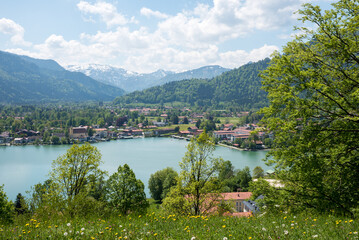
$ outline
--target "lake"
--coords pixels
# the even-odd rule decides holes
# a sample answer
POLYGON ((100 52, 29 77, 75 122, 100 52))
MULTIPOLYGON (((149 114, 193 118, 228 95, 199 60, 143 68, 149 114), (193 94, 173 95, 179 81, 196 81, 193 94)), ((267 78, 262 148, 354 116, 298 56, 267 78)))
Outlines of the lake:
MULTIPOLYGON (((141 179, 145 185, 145 191, 149 198, 148 183, 150 175, 161 169, 168 167, 172 167, 179 172, 180 169, 178 164, 186 152, 187 141, 168 138, 138 138, 97 143, 93 144, 98 148, 102 155, 103 164, 99 167, 111 174, 117 170, 118 166, 127 163, 134 172, 137 178, 141 179)), ((47 145, 43 146, 14 146, 0 147, 0 185, 4 184, 4 188, 9 199, 14 201, 18 192, 25 196, 25 191, 30 190, 32 186, 47 179, 51 166, 52 161, 66 152, 70 145, 47 145)), ((242 151, 218 146, 214 152, 214 156, 221 157, 225 160, 230 160, 236 169, 241 169, 248 165, 252 171, 255 166, 261 166, 265 171, 273 168, 266 166, 262 159, 264 159, 267 151, 242 151)))

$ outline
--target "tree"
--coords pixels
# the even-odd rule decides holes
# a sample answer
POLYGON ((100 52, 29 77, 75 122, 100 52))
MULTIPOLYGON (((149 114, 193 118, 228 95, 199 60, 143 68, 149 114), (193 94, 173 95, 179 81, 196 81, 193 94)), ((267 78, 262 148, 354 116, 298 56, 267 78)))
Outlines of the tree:
POLYGON ((271 151, 278 175, 285 185, 283 190, 289 193, 287 199, 291 207, 308 207, 323 211, 333 210, 353 216, 353 209, 359 206, 359 149, 358 140, 359 118, 359 83, 358 79, 359 65, 359 43, 358 39, 359 9, 359 1, 341 0, 333 4, 333 9, 324 12, 317 6, 305 4, 304 9, 299 11, 302 16, 302 21, 317 25, 314 31, 303 27, 299 29, 304 32, 284 47, 282 53, 275 53, 268 69, 262 73, 264 90, 268 92, 270 106, 261 111, 265 114, 263 121, 275 137, 274 143, 276 148, 271 151))
POLYGON ((24 198, 21 193, 18 193, 18 194, 15 201, 14 205, 15 209, 15 212, 18 214, 22 214, 26 213, 28 209, 24 198))
POLYGON ((175 188, 171 189, 168 197, 164 199, 164 207, 171 210, 197 215, 206 213, 209 210, 214 206, 219 197, 220 184, 218 183, 217 173, 223 161, 221 158, 214 158, 212 154, 215 147, 212 137, 211 139, 205 131, 200 134, 198 138, 192 138, 190 142, 187 146, 187 151, 181 162, 180 161, 181 172, 179 176, 179 180, 175 188))
POLYGON ((256 178, 260 178, 264 177, 264 171, 262 167, 258 166, 256 166, 253 170, 253 177, 256 178))
POLYGON ((52 144, 56 145, 60 144, 60 138, 57 136, 55 135, 51 137, 51 140, 52 144))
POLYGON ((183 120, 183 124, 188 124, 189 122, 187 117, 184 117, 183 120))
POLYGON ((151 174, 150 178, 148 183, 150 192, 153 199, 160 202, 165 198, 171 187, 176 185, 177 181, 178 173, 172 168, 169 167, 162 170, 160 170, 153 174, 151 174))
POLYGON ((54 160, 52 164, 52 171, 50 172, 51 180, 56 183, 60 186, 60 191, 63 193, 67 200, 71 201, 78 194, 83 191, 87 191, 88 180, 90 175, 99 176, 104 173, 99 169, 99 165, 101 162, 101 155, 97 148, 87 143, 80 146, 75 144, 63 155, 54 160))
POLYGON ((149 205, 144 190, 144 185, 141 180, 137 179, 134 173, 127 164, 123 165, 124 166, 119 166, 117 172, 110 176, 107 182, 107 197, 110 205, 119 211, 123 214, 126 214, 130 212, 145 212, 149 205))
POLYGON ((5 223, 12 222, 13 220, 13 208, 12 203, 8 201, 6 194, 3 189, 3 185, 0 185, 0 223, 5 223))

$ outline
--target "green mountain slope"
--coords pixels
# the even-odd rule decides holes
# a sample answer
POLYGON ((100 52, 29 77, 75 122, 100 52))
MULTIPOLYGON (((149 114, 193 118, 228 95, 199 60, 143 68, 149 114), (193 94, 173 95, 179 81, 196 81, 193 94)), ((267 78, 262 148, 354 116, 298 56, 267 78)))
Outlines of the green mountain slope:
POLYGON ((41 103, 62 101, 69 102, 77 102, 93 100, 98 101, 102 100, 107 101, 111 101, 116 97, 124 94, 124 90, 103 84, 81 73, 74 73, 65 70, 53 60, 43 60, 26 57, 0 51, 0 103, 41 103))
POLYGON ((178 102, 200 105, 198 106, 209 105, 215 106, 224 105, 228 106, 231 105, 253 108, 261 107, 267 104, 266 93, 261 89, 261 80, 258 75, 260 71, 266 69, 270 60, 266 59, 255 63, 249 63, 237 69, 231 70, 211 79, 193 79, 167 83, 163 85, 154 87, 141 91, 137 91, 115 99, 114 103, 118 104, 123 103, 148 103, 152 104, 178 102))

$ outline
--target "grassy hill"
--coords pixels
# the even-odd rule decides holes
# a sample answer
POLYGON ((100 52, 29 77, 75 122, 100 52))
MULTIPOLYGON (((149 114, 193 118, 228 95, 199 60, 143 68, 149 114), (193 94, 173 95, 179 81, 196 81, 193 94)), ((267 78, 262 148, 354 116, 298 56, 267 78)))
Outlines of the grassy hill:
POLYGON ((43 60, 26 57, 0 51, 0 103, 39 103, 56 102, 60 101, 65 102, 80 102, 92 100, 95 101, 111 101, 116 97, 124 94, 124 90, 103 84, 81 73, 74 73, 65 70, 53 60, 43 60))
POLYGON ((260 71, 265 70, 270 60, 266 59, 255 63, 249 63, 237 69, 231 70, 211 79, 193 79, 167 83, 163 85, 154 87, 141 91, 137 91, 115 99, 114 103, 119 104, 123 103, 127 104, 132 103, 159 104, 164 103, 182 102, 181 103, 212 106, 225 105, 235 105, 249 108, 265 106, 267 104, 266 93, 261 88, 261 80, 258 75, 260 71))

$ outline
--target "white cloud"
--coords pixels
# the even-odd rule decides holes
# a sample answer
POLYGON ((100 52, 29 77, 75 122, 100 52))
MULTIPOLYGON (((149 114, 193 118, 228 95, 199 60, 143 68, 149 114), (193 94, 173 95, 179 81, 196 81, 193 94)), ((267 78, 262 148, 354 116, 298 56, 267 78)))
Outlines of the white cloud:
POLYGON ((153 15, 153 17, 165 19, 169 17, 167 14, 162 13, 158 11, 154 11, 148 8, 143 7, 140 11, 141 15, 143 15, 147 17, 152 17, 153 15))
POLYGON ((123 15, 117 12, 117 8, 113 5, 109 3, 103 2, 98 2, 94 4, 91 4, 85 1, 80 1, 77 5, 78 9, 85 14, 95 14, 100 15, 102 21, 105 22, 108 27, 110 27, 118 25, 124 25, 130 22, 134 22, 134 19, 132 18, 129 20, 123 15))
MULTIPOLYGON (((82 33, 77 40, 70 40, 58 34, 51 35, 41 44, 34 45, 31 51, 26 51, 30 56, 44 58, 52 58, 63 64, 96 63, 117 65, 136 72, 150 72, 160 68, 175 71, 182 71, 212 64, 216 64, 230 68, 238 67, 250 61, 257 61, 269 56, 274 51, 280 49, 272 44, 263 44, 249 50, 245 46, 235 49, 226 46, 226 51, 222 47, 230 40, 240 46, 240 40, 246 36, 256 32, 282 30, 274 34, 283 38, 288 36, 296 17, 293 12, 299 8, 302 0, 213 0, 213 5, 199 4, 193 9, 179 12, 172 16, 144 7, 139 11, 143 16, 159 18, 157 28, 153 31, 143 26, 127 26, 128 23, 135 21, 133 17, 126 17, 118 12, 117 8, 112 4, 101 1, 92 4, 83 0, 77 4, 78 9, 87 16, 99 15, 101 19, 110 29, 99 31, 94 34, 82 33)), ((17 48, 9 50, 15 53, 26 52, 17 48)), ((23 29, 16 31, 18 36, 23 36, 23 29)))
POLYGON ((0 33, 6 34, 7 35, 11 35, 11 42, 16 45, 30 46, 32 44, 24 40, 24 32, 25 32, 24 28, 20 25, 16 23, 12 20, 11 19, 1 18, 0 21, 0 33))

